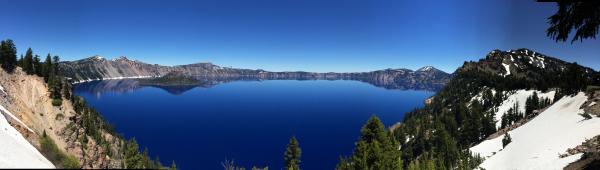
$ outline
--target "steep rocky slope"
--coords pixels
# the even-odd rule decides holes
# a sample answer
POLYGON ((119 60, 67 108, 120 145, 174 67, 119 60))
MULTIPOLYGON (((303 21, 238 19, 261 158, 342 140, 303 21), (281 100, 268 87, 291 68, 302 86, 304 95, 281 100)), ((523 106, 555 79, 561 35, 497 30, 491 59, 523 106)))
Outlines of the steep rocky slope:
POLYGON ((178 72, 201 79, 230 80, 334 80, 354 80, 366 82, 381 87, 397 89, 415 89, 436 90, 442 87, 451 77, 451 75, 442 71, 429 66, 419 69, 415 71, 407 69, 389 69, 370 72, 348 73, 325 73, 303 72, 299 71, 293 72, 273 72, 262 70, 243 69, 222 67, 209 63, 202 63, 174 66, 168 66, 154 65, 135 60, 130 60, 125 57, 120 57, 112 60, 108 60, 98 56, 82 59, 82 60, 62 62, 60 65, 60 73, 67 77, 72 78, 73 82, 79 82, 104 79, 136 78, 145 77, 158 77, 163 76, 171 72, 178 72))
POLYGON ((103 168, 112 167, 117 168, 121 166, 118 154, 110 158, 107 154, 108 149, 115 153, 120 153, 118 150, 122 144, 121 139, 114 137, 108 133, 102 132, 104 139, 111 144, 109 148, 97 145, 95 140, 85 135, 84 130, 80 125, 82 115, 75 112, 71 100, 64 98, 62 106, 53 106, 49 95, 49 91, 47 85, 41 77, 31 75, 27 75, 18 67, 13 74, 8 74, 4 70, 0 70, 0 84, 3 88, 3 92, 0 99, 0 104, 22 121, 24 125, 21 125, 13 119, 11 124, 18 129, 27 140, 39 149, 40 149, 39 137, 45 132, 52 139, 53 139, 60 150, 76 157, 83 168, 103 168), (82 143, 84 137, 88 139, 86 143, 82 143), (24 127, 29 127, 31 131, 24 127))

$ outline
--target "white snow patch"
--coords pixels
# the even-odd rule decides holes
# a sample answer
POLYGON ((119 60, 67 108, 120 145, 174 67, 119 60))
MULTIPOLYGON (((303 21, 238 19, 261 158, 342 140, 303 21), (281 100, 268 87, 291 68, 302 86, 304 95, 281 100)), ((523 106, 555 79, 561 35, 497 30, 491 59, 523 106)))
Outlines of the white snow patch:
POLYGON ((528 58, 531 60, 527 61, 530 63, 528 64, 533 64, 534 59, 531 57, 528 58))
MULTIPOLYGON (((509 132, 511 136, 512 140, 504 149, 489 157, 480 165, 481 168, 492 169, 561 169, 570 163, 580 158, 582 154, 578 154, 563 158, 559 158, 559 154, 565 153, 567 149, 575 147, 588 139, 600 134, 600 118, 595 117, 591 119, 586 120, 578 114, 584 112, 580 107, 586 102, 587 98, 582 91, 575 96, 566 96, 552 105, 546 110, 527 123, 509 132)), ((502 137, 498 137, 491 140, 486 140, 470 149, 475 154, 488 155, 502 147, 501 144, 502 137)))
POLYGON ((10 125, 4 115, 0 115, 0 168, 55 168, 53 164, 49 161, 20 134, 15 128, 10 125))
POLYGON ((73 84, 76 84, 88 82, 102 80, 108 80, 125 79, 129 79, 144 78, 148 78, 159 77, 157 76, 130 76, 128 77, 116 77, 102 78, 90 79, 77 81, 73 82, 73 84))
POLYGON ((0 85, 0 91, 5 94, 7 94, 4 89, 3 86, 0 85))
POLYGON ((0 106, 0 113, 9 119, 17 121, 21 126, 25 127, 28 131, 33 132, 35 132, 25 124, 18 118, 13 114, 1 105, 0 106))
POLYGON ((503 63, 501 64, 504 66, 506 73, 505 72, 504 76, 510 75, 510 66, 509 68, 510 65, 503 63))
POLYGON ((592 106, 596 104, 596 102, 591 102, 588 106, 588 107, 592 106))
POLYGON ((502 139, 503 139, 505 135, 501 135, 493 139, 484 141, 477 145, 470 148, 470 151, 474 154, 479 154, 482 158, 486 159, 492 156, 502 150, 502 139))
POLYGON ((544 93, 540 91, 534 90, 518 90, 513 93, 509 96, 508 96, 506 100, 502 102, 502 104, 497 108, 497 112, 495 113, 496 127, 499 128, 501 127, 501 119, 504 114, 511 108, 514 107, 515 103, 519 105, 519 112, 524 113, 525 111, 525 104, 528 97, 532 96, 534 92, 536 92, 538 96, 538 98, 547 98, 551 100, 552 102, 554 99, 555 91, 551 91, 544 93))

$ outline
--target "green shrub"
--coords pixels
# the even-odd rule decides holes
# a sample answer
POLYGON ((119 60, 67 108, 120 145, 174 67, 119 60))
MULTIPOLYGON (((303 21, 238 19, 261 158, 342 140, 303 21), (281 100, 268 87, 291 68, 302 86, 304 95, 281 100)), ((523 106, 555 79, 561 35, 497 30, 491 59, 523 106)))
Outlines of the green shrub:
POLYGON ((511 138, 510 134, 506 133, 503 139, 502 140, 503 148, 507 145, 512 142, 512 138, 511 138))
POLYGON ((62 120, 64 117, 65 116, 61 113, 60 113, 56 115, 55 119, 58 120, 62 120))
POLYGON ((74 156, 68 155, 61 151, 52 139, 48 136, 47 136, 45 130, 43 134, 39 139, 41 147, 40 151, 44 156, 56 166, 59 168, 74 169, 82 168, 81 167, 78 161, 74 156))
POLYGON ((65 157, 64 158, 62 162, 63 168, 68 169, 80 169, 81 167, 78 161, 74 156, 70 155, 69 155, 65 157))
POLYGON ((52 105, 55 106, 61 106, 62 104, 62 99, 53 99, 52 101, 52 105))

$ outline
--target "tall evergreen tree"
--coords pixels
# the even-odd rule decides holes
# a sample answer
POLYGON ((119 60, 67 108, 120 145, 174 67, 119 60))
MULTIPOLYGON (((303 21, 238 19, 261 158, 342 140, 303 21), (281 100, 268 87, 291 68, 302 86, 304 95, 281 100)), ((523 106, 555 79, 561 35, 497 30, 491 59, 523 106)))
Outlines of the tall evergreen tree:
POLYGON ((40 62, 40 57, 37 55, 35 55, 33 59, 32 65, 33 71, 35 75, 42 76, 42 64, 40 62))
POLYGON ((24 58, 23 59, 22 68, 23 66, 23 71, 28 74, 33 74, 33 53, 31 48, 27 48, 29 49, 27 50, 24 58))
POLYGON ((13 72, 13 71, 17 64, 17 59, 16 57, 17 51, 16 47, 14 43, 11 39, 6 39, 8 40, 1 41, 0 44, 0 64, 3 69, 10 73, 13 72))
POLYGON ((401 169, 403 165, 400 158, 401 154, 399 150, 398 151, 399 144, 395 139, 391 133, 387 131, 382 123, 376 116, 372 116, 362 128, 359 140, 356 144, 353 154, 350 158, 350 160, 341 160, 337 167, 341 169, 401 169))
POLYGON ((17 66, 22 67, 23 59, 23 54, 21 54, 19 59, 17 61, 17 66))
POLYGON ((143 169, 144 167, 143 157, 140 153, 139 150, 139 146, 136 141, 135 138, 133 138, 126 142, 126 143, 124 151, 124 156, 125 168, 128 169, 143 169))
POLYGON ((58 56, 54 56, 53 59, 53 70, 52 70, 54 74, 55 75, 59 75, 59 67, 60 57, 58 56))
POLYGON ((52 58, 50 54, 48 54, 45 59, 43 67, 43 72, 42 76, 43 76, 45 81, 48 82, 48 80, 54 69, 53 66, 52 62, 52 58))
POLYGON ((506 133, 503 139, 502 140, 503 148, 507 145, 512 141, 512 139, 509 133, 506 133))
POLYGON ((301 160, 300 161, 301 154, 301 150, 298 143, 297 139, 293 136, 292 136, 287 147, 286 151, 284 155, 285 165, 285 169, 290 170, 300 170, 300 166, 301 160))

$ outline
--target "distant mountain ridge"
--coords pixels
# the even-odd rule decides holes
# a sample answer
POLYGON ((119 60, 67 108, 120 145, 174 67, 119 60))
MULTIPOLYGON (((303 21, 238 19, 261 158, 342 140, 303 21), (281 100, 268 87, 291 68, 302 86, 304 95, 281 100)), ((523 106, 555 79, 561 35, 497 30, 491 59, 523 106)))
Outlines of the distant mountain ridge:
POLYGON ((61 74, 72 79, 74 83, 95 80, 130 78, 160 77, 172 72, 180 72, 188 76, 198 77, 204 79, 222 79, 234 80, 236 79, 253 80, 355 80, 369 83, 381 87, 393 89, 416 89, 435 90, 441 88, 453 76, 431 66, 426 66, 415 71, 408 69, 388 69, 369 72, 343 73, 333 73, 335 72, 322 73, 298 71, 276 72, 267 71, 260 69, 246 69, 223 67, 209 63, 197 63, 184 65, 170 66, 165 66, 154 64, 149 64, 136 60, 131 60, 126 57, 121 57, 110 60, 97 56, 81 59, 81 60, 61 62, 59 69, 61 74))

